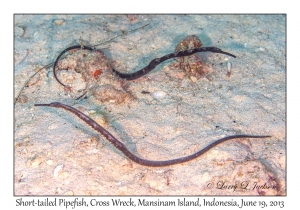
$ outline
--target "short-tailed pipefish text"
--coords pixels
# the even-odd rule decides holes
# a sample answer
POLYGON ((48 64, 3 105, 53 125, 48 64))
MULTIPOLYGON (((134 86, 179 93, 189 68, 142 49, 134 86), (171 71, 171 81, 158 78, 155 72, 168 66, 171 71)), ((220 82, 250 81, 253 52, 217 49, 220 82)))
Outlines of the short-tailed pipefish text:
POLYGON ((137 163, 142 165, 154 167, 167 166, 186 162, 194 159, 202 155, 208 151, 212 148, 224 142, 232 139, 245 138, 268 138, 272 136, 266 135, 234 135, 225 137, 215 141, 205 147, 199 151, 193 154, 184 157, 168 160, 162 160, 164 161, 156 160, 158 161, 144 159, 137 156, 128 150, 126 146, 100 125, 91 118, 84 114, 78 110, 70 106, 58 102, 54 102, 49 104, 35 104, 35 106, 47 106, 57 108, 61 108, 73 113, 90 126, 101 134, 127 157, 131 160, 137 163))
MULTIPOLYGON (((172 58, 189 56, 196 53, 201 52, 210 52, 223 54, 236 58, 236 56, 230 53, 222 51, 221 49, 214 47, 203 47, 199 48, 196 48, 178 52, 171 53, 159 58, 154 59, 145 67, 133 73, 122 73, 112 68, 112 71, 116 73, 120 78, 129 80, 133 80, 141 77, 147 74, 156 68, 156 66, 165 61, 172 58)), ((68 86, 61 82, 56 73, 56 67, 60 58, 67 52, 74 49, 82 49, 91 51, 96 50, 92 47, 79 45, 75 45, 67 48, 60 53, 57 57, 54 63, 53 68, 53 73, 56 80, 63 86, 68 86)))

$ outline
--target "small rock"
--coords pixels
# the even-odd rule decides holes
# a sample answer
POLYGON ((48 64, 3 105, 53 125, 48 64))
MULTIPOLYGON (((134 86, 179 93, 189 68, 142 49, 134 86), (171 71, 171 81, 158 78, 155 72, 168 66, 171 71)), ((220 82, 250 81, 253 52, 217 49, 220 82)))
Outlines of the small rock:
POLYGON ((74 195, 73 191, 68 191, 63 195, 74 195))
POLYGON ((231 62, 227 62, 227 71, 231 71, 232 63, 231 62))
POLYGON ((166 66, 162 69, 166 72, 169 72, 170 70, 171 69, 167 66, 166 66))
POLYGON ((265 48, 263 47, 259 47, 259 51, 260 51, 264 52, 265 50, 265 48))
POLYGON ((47 163, 47 165, 52 165, 53 164, 53 160, 49 160, 45 163, 47 163))
POLYGON ((40 157, 36 157, 35 159, 31 160, 31 161, 30 165, 34 167, 38 167, 43 161, 44 163, 44 158, 40 157))
POLYGON ((19 103, 24 104, 28 102, 28 97, 25 95, 21 95, 20 97, 19 95, 18 101, 19 103))
POLYGON ((16 26, 14 32, 15 32, 15 36, 22 37, 24 35, 25 31, 23 27, 16 26))
POLYGON ((23 154, 27 154, 28 152, 26 148, 25 148, 20 152, 23 154))
POLYGON ((87 154, 95 154, 99 152, 99 150, 95 148, 94 149, 86 151, 87 154))
POLYGON ((59 20, 55 20, 54 23, 56 26, 59 26, 63 24, 64 22, 64 20, 62 19, 57 19, 59 20))
POLYGON ((196 81, 197 83, 197 78, 194 76, 190 76, 190 80, 195 83, 196 81))
POLYGON ((88 110, 88 112, 87 110, 88 114, 95 114, 96 112, 96 110, 88 110))
POLYGON ((57 166, 56 167, 54 170, 54 175, 55 177, 59 175, 62 171, 64 166, 65 165, 61 164, 57 166))
POLYGON ((231 76, 231 72, 232 64, 231 62, 227 62, 227 77, 230 77, 231 76))
POLYGON ((151 94, 151 95, 153 98, 154 99, 158 101, 162 99, 166 96, 166 93, 162 91, 156 91, 151 94))
POLYGON ((55 125, 51 125, 47 128, 50 130, 53 130, 57 128, 57 126, 55 125))
POLYGON ((265 51, 265 48, 264 47, 260 47, 256 49, 255 48, 255 52, 260 52, 258 51, 263 52, 265 51))
POLYGON ((40 38, 40 34, 37 30, 33 35, 34 39, 39 39, 40 38))
POLYGON ((55 194, 61 194, 62 192, 62 188, 59 187, 55 189, 55 194))

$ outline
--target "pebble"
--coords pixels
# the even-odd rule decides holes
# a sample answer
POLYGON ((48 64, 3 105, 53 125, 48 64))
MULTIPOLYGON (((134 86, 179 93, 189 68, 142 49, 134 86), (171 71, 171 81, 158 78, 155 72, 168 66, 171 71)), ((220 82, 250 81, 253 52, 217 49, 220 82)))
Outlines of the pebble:
POLYGON ((55 194, 61 194, 62 192, 62 188, 59 187, 55 189, 55 194))
POLYGON ((194 76, 190 76, 190 80, 195 83, 196 81, 197 83, 197 78, 194 76))
POLYGON ((57 128, 57 125, 51 125, 47 128, 50 130, 53 130, 57 128))
POLYGON ((43 161, 44 163, 44 158, 40 157, 36 157, 38 158, 33 159, 30 164, 30 165, 34 167, 38 167, 43 161))
POLYGON ((227 62, 227 69, 229 73, 231 71, 232 63, 231 62, 227 62))
POLYGON ((15 36, 22 37, 24 35, 25 31, 23 27, 20 27, 16 26, 14 32, 15 32, 15 36))
POLYGON ((21 151, 22 153, 23 154, 27 154, 28 152, 26 148, 21 151))
POLYGON ((255 52, 260 52, 258 51, 264 52, 265 50, 265 48, 264 47, 260 47, 256 49, 255 48, 255 52))
POLYGON ((64 20, 62 19, 57 19, 59 20, 55 20, 54 23, 56 26, 59 26, 63 24, 64 22, 64 20))
POLYGON ((73 191, 68 191, 63 195, 74 195, 73 191))
POLYGON ((95 114, 96 112, 96 110, 88 110, 88 112, 87 110, 88 114, 95 114))
POLYGON ((53 164, 53 160, 49 160, 45 163, 47 163, 47 165, 52 165, 53 164))
POLYGON ((38 33, 40 32, 36 31, 33 36, 35 39, 39 39, 40 34, 38 33))
POLYGON ((95 154, 99 152, 99 150, 95 148, 94 149, 86 151, 87 154, 95 154))
POLYGON ((166 72, 169 72, 170 70, 171 69, 167 66, 166 66, 162 69, 166 72))
POLYGON ((162 99, 166 96, 166 93, 162 91, 156 91, 151 94, 151 95, 153 98, 154 99, 158 101, 162 99))
POLYGON ((27 103, 28 101, 28 97, 25 95, 21 95, 20 97, 19 95, 18 102, 19 102, 23 104, 27 103))
POLYGON ((54 170, 54 175, 55 177, 59 175, 62 171, 64 166, 65 165, 61 164, 57 166, 56 167, 54 170))

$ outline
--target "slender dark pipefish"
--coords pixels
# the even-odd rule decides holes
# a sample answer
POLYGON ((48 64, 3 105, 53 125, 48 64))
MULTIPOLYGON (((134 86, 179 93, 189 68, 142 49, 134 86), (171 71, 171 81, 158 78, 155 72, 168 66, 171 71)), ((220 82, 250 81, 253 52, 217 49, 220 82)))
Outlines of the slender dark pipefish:
POLYGON ((89 125, 94 129, 100 133, 111 143, 118 149, 126 156, 131 160, 137 163, 142 165, 154 167, 167 166, 186 162, 194 159, 200 156, 205 153, 212 148, 228 140, 242 138, 268 138, 272 136, 266 135, 234 135, 225 137, 215 141, 210 144, 194 154, 179 158, 169 160, 161 161, 146 160, 137 156, 128 150, 126 146, 100 125, 92 119, 78 110, 70 106, 58 102, 54 102, 49 104, 35 104, 35 106, 47 106, 57 108, 61 108, 71 112, 77 116, 82 120, 89 125))
MULTIPOLYGON (((145 67, 133 73, 122 73, 112 68, 112 71, 121 78, 124 79, 129 80, 133 80, 141 77, 147 74, 156 68, 156 66, 165 61, 172 58, 188 56, 200 52, 210 52, 223 54, 236 58, 236 56, 230 53, 222 51, 221 49, 214 47, 203 47, 199 48, 191 49, 187 50, 178 52, 171 53, 159 58, 154 59, 145 67)), ((57 74, 56 67, 60 58, 67 52, 71 50, 78 49, 93 51, 94 49, 93 47, 77 45, 66 48, 62 51, 57 57, 54 63, 53 68, 53 72, 55 79, 63 86, 67 86, 58 78, 57 74)))

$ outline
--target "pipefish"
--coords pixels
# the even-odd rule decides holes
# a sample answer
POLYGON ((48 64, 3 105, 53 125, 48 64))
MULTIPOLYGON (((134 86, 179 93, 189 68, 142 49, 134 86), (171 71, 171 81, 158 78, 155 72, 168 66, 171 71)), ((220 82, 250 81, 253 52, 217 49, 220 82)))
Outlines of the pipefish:
MULTIPOLYGON (((165 61, 173 58, 189 56, 196 53, 201 52, 210 52, 223 54, 236 58, 236 56, 230 53, 223 51, 219 48, 215 47, 202 47, 200 48, 196 48, 168 54, 162 57, 153 59, 147 66, 133 73, 122 73, 112 68, 112 71, 118 76, 123 79, 130 80, 134 80, 143 76, 147 74, 156 68, 156 66, 165 61)), ((71 50, 78 49, 80 49, 92 51, 95 49, 94 48, 89 46, 76 45, 67 48, 62 51, 57 57, 54 63, 53 68, 53 73, 55 78, 62 86, 66 86, 58 77, 56 73, 56 67, 60 58, 67 52, 71 50)))
POLYGON ((35 106, 44 106, 64 109, 74 114, 101 134, 112 144, 118 149, 127 157, 131 160, 139 164, 146 166, 156 167, 167 166, 186 162, 194 159, 202 155, 208 151, 212 148, 226 141, 234 139, 243 138, 268 138, 272 136, 267 135, 234 135, 225 137, 215 141, 205 147, 199 151, 193 154, 187 156, 169 160, 157 161, 144 159, 137 156, 128 150, 126 146, 100 125, 91 118, 84 114, 78 110, 70 106, 63 104, 59 102, 54 102, 49 104, 35 104, 35 106))

